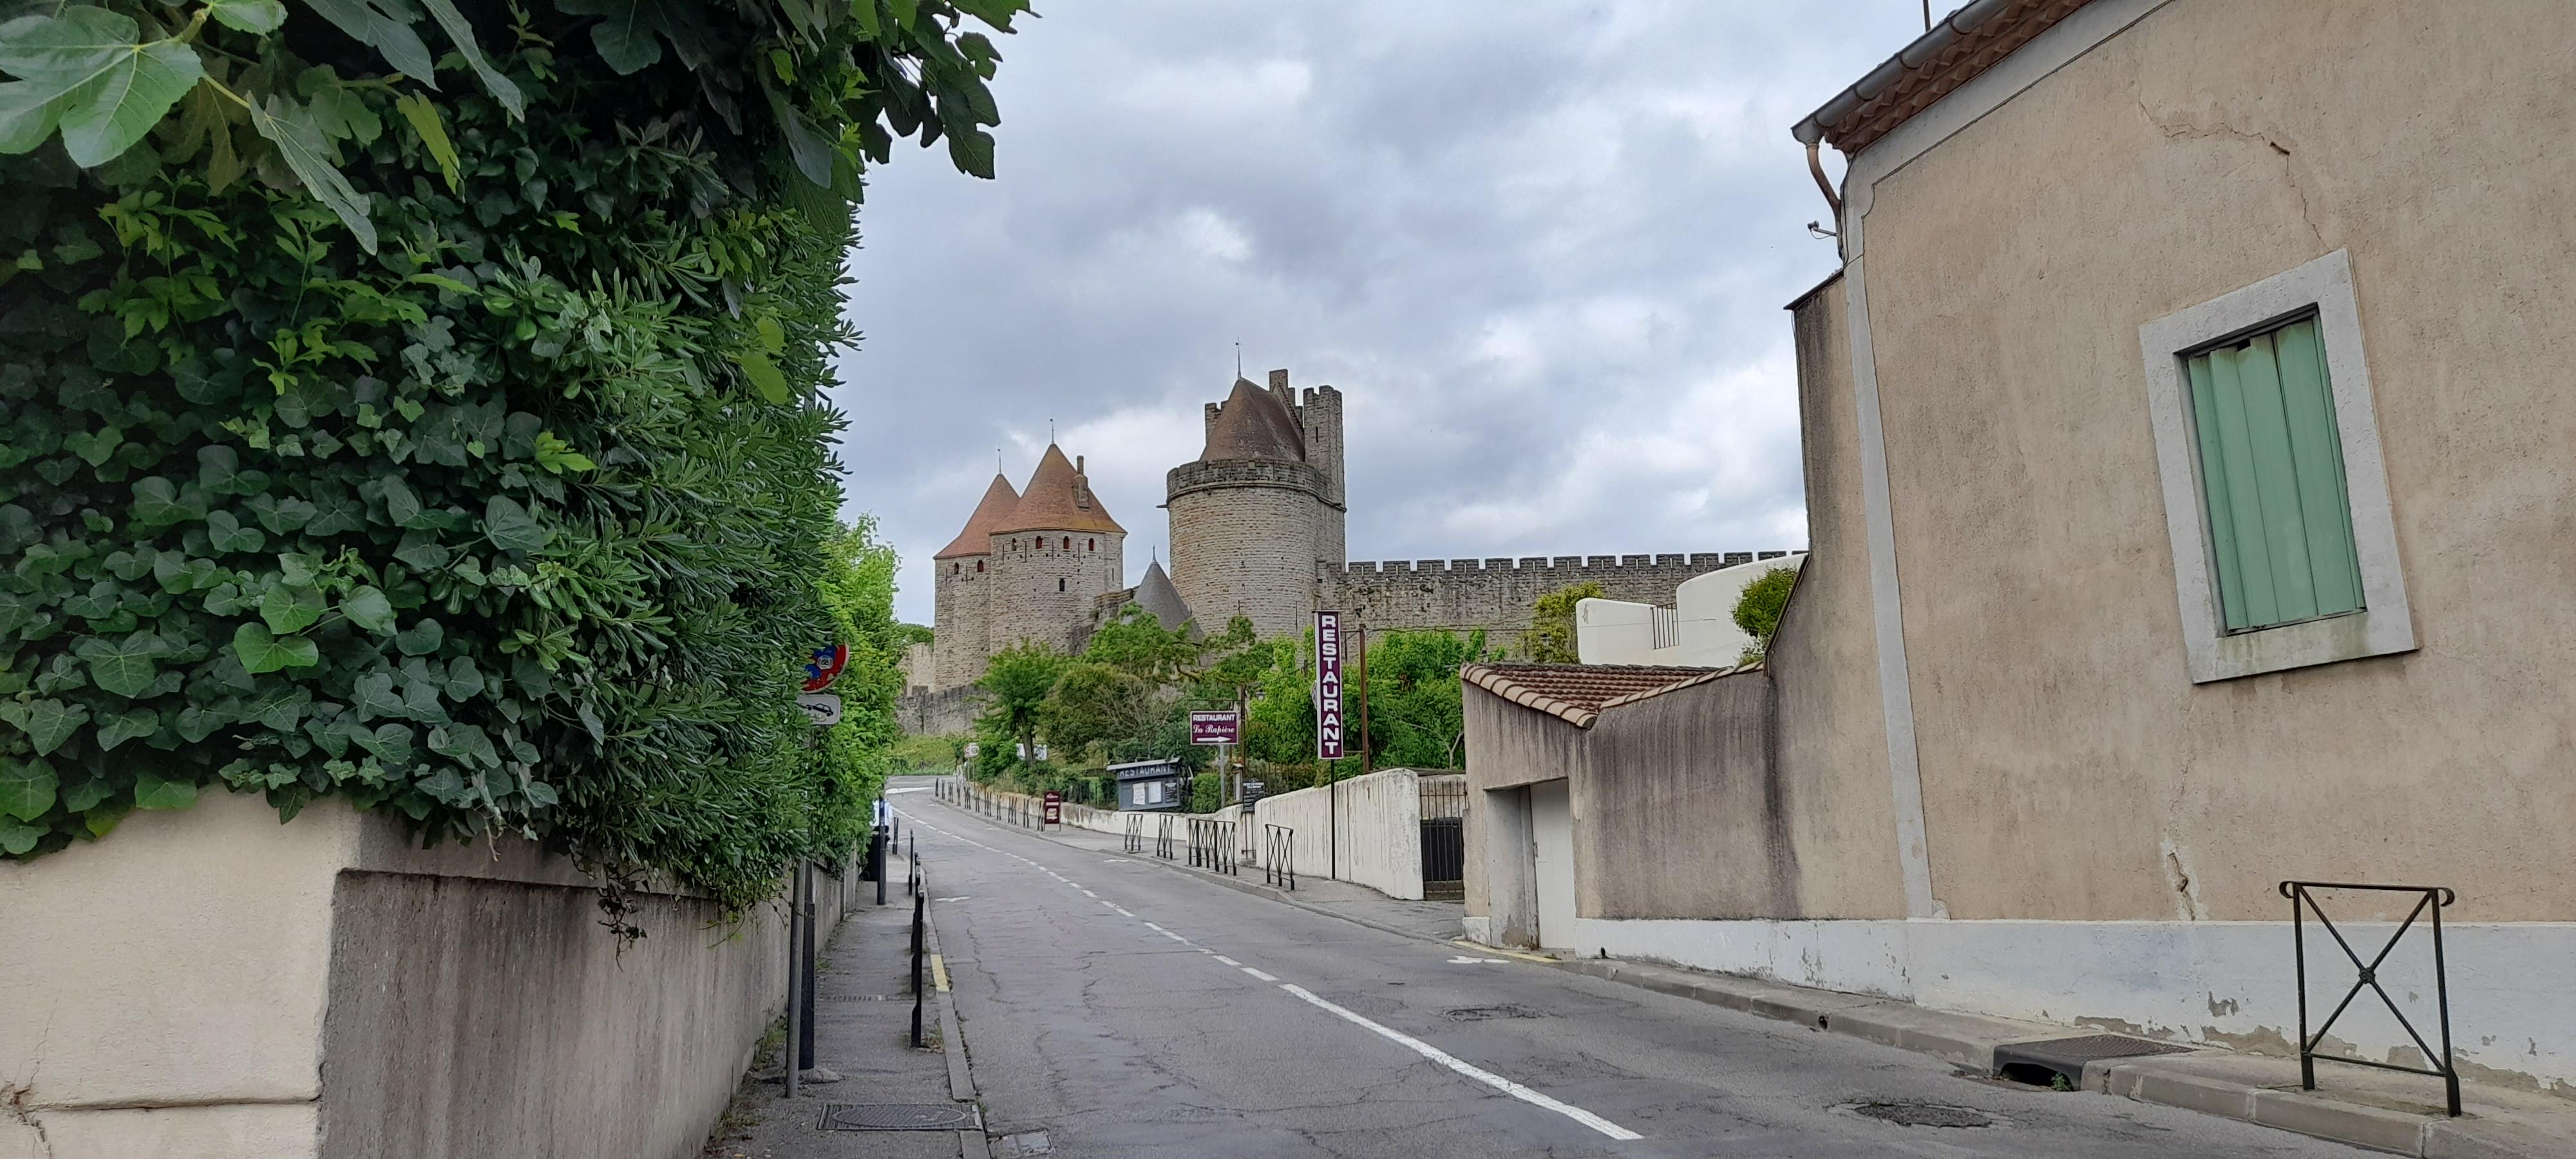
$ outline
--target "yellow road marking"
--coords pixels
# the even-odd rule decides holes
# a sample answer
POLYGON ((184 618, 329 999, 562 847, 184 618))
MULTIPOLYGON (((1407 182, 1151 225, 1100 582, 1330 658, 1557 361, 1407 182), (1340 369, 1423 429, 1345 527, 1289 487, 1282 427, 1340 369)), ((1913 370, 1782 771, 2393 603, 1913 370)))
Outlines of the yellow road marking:
POLYGON ((931 954, 929 959, 936 991, 945 992, 950 991, 950 981, 941 956, 937 954, 931 954))
POLYGON ((1483 954, 1498 954, 1525 961, 1543 964, 1555 964, 1557 959, 1502 949, 1463 939, 1455 939, 1452 944, 1483 954))

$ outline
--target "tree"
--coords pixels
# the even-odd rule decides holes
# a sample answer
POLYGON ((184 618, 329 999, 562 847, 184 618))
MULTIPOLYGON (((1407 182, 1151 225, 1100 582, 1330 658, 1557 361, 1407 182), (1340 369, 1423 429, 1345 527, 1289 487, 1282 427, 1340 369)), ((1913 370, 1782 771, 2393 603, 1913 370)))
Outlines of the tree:
POLYGON ((1065 658, 1050 645, 1026 641, 993 655, 978 685, 991 694, 991 703, 977 723, 991 726, 986 730, 1015 744, 1024 770, 1034 771, 1036 760, 1036 740, 1047 700, 1066 664, 1065 658))
POLYGON ((1179 680, 1198 663, 1202 647, 1191 639, 1188 624, 1169 629, 1139 605, 1129 603, 1113 618, 1094 632, 1083 653, 1084 660, 1118 669, 1154 686, 1169 685, 1179 680))
POLYGON ((1734 623, 1754 640, 1741 654, 1739 663, 1748 664, 1763 661, 1777 629, 1797 579, 1797 568, 1775 567, 1747 584, 1733 610, 1734 623))
POLYGON ((891 764, 891 747, 901 736, 894 707, 904 688, 899 666, 907 640, 904 626, 893 618, 893 602, 899 559, 891 547, 875 540, 876 521, 863 515, 855 525, 845 527, 828 545, 824 572, 816 586, 823 606, 833 619, 839 641, 851 649, 848 664, 829 690, 843 701, 842 720, 824 731, 821 739, 829 790, 818 799, 815 825, 827 831, 826 840, 856 845, 873 819, 868 803, 876 798, 891 764))
POLYGON ((1155 725, 1154 689, 1145 680, 1115 666, 1086 660, 1066 665, 1042 706, 1038 723, 1053 751, 1070 755, 1080 753, 1095 743, 1109 743, 1131 738, 1150 731, 1155 725))
POLYGON ((1377 767, 1459 768, 1463 759, 1463 689, 1459 673, 1463 665, 1485 659, 1485 635, 1480 630, 1463 637, 1448 631, 1392 631, 1372 639, 1368 657, 1369 750, 1377 767))
POLYGON ((1531 628, 1524 638, 1524 646, 1532 661, 1542 663, 1578 663, 1576 619, 1577 606, 1582 599, 1604 597, 1605 589, 1597 581, 1586 581, 1558 589, 1541 596, 1535 606, 1531 628))

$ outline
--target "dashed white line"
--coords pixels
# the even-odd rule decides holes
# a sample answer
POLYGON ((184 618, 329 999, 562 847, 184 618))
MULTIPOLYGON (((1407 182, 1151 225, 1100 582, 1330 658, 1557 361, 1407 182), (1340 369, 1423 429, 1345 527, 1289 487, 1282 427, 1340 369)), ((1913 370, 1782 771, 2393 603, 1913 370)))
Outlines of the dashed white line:
MULTIPOLYGON (((1614 1140, 1638 1140, 1643 1136, 1593 1113, 1551 1097, 1516 1082, 1469 1064, 1427 1043, 1377 1023, 1293 984, 1283 984, 1281 988, 1302 1000, 1409 1049, 1449 1069, 1520 1100, 1564 1115, 1614 1140)), ((1246 967, 1247 972, 1269 979, 1246 967)))
POLYGON ((1239 969, 1261 981, 1277 983, 1279 979, 1274 976, 1253 967, 1246 966, 1239 969))
POLYGON ((1240 967, 1242 964, 1234 959, 1221 955, 1213 955, 1216 961, 1231 967, 1240 967))

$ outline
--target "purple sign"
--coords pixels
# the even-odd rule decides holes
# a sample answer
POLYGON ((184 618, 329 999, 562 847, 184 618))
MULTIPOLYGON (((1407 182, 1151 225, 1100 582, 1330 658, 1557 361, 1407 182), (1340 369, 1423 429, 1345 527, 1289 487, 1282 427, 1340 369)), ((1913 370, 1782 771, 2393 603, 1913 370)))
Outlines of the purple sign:
POLYGON ((1191 744, 1198 745, 1236 744, 1240 742, 1240 726, 1237 712, 1231 709, 1221 710, 1193 710, 1190 714, 1191 744))
POLYGON ((1344 719, 1342 696, 1342 636, 1337 612, 1319 611, 1315 613, 1317 660, 1315 693, 1317 714, 1317 751, 1320 759, 1339 759, 1345 756, 1344 719))

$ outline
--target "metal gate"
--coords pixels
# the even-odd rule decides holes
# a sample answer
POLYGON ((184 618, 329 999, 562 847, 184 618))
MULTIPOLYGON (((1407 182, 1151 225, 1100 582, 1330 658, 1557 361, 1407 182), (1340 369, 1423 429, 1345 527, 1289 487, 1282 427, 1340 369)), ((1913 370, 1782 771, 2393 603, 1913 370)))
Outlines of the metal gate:
POLYGON ((1464 857, 1463 824, 1467 792, 1464 775, 1423 776, 1420 781, 1420 822, 1422 875, 1426 900, 1462 900, 1464 857))

